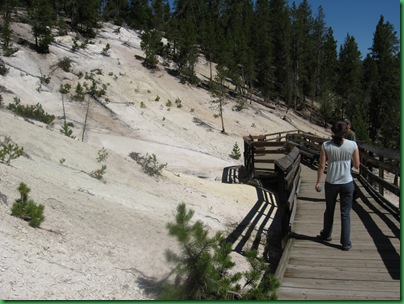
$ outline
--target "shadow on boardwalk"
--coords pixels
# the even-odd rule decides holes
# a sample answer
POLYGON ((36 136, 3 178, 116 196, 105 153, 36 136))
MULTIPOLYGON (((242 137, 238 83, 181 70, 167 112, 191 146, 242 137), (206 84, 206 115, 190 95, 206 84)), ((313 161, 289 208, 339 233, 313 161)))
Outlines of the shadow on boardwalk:
MULTIPOLYGON (((392 279, 400 280, 400 273, 396 271, 398 266, 399 268, 400 255, 395 248, 391 241, 391 238, 396 238, 400 240, 400 228, 383 212, 378 208, 377 208, 366 198, 364 193, 357 186, 356 188, 362 203, 360 204, 355 200, 352 209, 359 217, 373 240, 377 250, 384 264, 392 279), (384 222, 386 226, 390 229, 393 236, 386 235, 385 232, 380 229, 378 224, 373 220, 368 211, 363 208, 365 206, 370 209, 380 220, 384 222)), ((395 216, 398 221, 400 219, 395 216)))

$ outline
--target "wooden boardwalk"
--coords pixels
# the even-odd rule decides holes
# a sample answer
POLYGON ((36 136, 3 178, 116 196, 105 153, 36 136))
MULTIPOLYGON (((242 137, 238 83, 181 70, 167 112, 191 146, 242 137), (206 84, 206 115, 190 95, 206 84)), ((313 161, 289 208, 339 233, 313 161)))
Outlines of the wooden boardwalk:
POLYGON ((378 204, 361 185, 356 179, 355 182, 358 187, 359 198, 354 202, 351 212, 351 232, 352 250, 342 252, 340 242, 340 228, 339 205, 336 208, 332 241, 328 243, 318 240, 316 236, 322 228, 323 214, 325 207, 324 192, 318 193, 313 189, 316 179, 316 170, 302 164, 300 191, 298 197, 297 210, 292 229, 292 234, 287 244, 275 275, 282 281, 278 294, 279 300, 400 300, 400 220, 398 216, 392 214, 378 204))

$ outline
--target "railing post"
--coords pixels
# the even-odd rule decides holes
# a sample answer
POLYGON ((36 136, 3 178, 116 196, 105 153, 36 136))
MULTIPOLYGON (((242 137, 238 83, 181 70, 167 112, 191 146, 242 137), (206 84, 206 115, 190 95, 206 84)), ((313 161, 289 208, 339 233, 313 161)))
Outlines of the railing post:
MULTIPOLYGON (((380 168, 379 166, 379 177, 382 179, 384 179, 384 172, 383 168, 380 168)), ((379 193, 382 195, 384 195, 384 189, 383 185, 379 184, 379 193)), ((385 157, 381 156, 379 157, 379 161, 383 162, 385 157)))

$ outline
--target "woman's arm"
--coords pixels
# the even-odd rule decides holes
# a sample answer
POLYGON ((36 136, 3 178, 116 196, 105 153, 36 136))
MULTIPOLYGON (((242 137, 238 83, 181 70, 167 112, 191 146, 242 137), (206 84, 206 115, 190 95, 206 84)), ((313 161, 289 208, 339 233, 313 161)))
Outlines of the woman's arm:
POLYGON ((324 173, 326 161, 326 154, 324 150, 322 149, 321 148, 319 163, 317 173, 317 179, 316 183, 315 188, 317 191, 321 191, 321 187, 320 185, 323 173, 324 173))
POLYGON ((360 149, 356 148, 353 155, 352 159, 353 163, 353 167, 358 170, 359 170, 360 164, 359 150, 360 149))

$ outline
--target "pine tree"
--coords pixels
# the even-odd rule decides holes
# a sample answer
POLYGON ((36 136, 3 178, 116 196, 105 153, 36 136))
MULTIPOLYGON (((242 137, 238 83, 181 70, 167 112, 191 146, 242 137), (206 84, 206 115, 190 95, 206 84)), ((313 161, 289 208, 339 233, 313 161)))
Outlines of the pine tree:
POLYGON ((214 106, 214 110, 219 114, 214 114, 221 118, 221 124, 222 128, 221 133, 225 133, 224 120, 223 111, 224 113, 224 106, 226 103, 225 97, 226 91, 225 87, 224 82, 228 74, 227 68, 221 65, 217 65, 217 73, 213 80, 210 84, 210 90, 212 98, 212 102, 214 106))
POLYGON ((337 43, 333 35, 333 30, 329 27, 326 31, 324 39, 323 50, 323 56, 321 61, 320 72, 320 76, 319 76, 321 80, 319 90, 319 94, 320 96, 328 94, 334 91, 337 78, 338 55, 337 52, 337 43))
POLYGON ((29 199, 28 194, 31 189, 24 183, 22 181, 17 189, 20 193, 20 198, 15 201, 11 208, 11 215, 18 217, 24 220, 28 221, 30 226, 35 228, 40 226, 40 224, 44 221, 45 217, 43 214, 45 206, 41 204, 37 205, 32 199, 29 199))
MULTIPOLYGON (((380 104, 376 103, 372 103, 373 91, 376 88, 378 76, 376 63, 375 62, 370 54, 368 54, 364 60, 362 65, 363 71, 362 83, 363 97, 362 109, 366 109, 362 112, 366 128, 366 138, 374 142, 376 138, 377 132, 379 128, 378 125, 380 109, 379 108, 380 104), (372 105, 372 110, 370 107, 371 103, 372 105)), ((361 138, 358 134, 358 138, 361 138)), ((355 129, 356 132, 356 126, 355 129)))
POLYGON ((56 16, 54 12, 52 7, 47 0, 35 0, 32 2, 32 6, 30 6, 29 11, 30 21, 32 26, 32 30, 35 40, 35 44, 36 50, 40 53, 49 53, 49 46, 54 40, 52 33, 52 28, 56 22, 56 16))
POLYGON ((166 31, 170 17, 170 8, 169 1, 167 0, 152 0, 151 3, 152 15, 151 28, 152 28, 158 31, 162 32, 166 31))
POLYGON ((78 0, 70 0, 65 3, 64 8, 67 16, 71 18, 71 25, 72 29, 79 32, 87 37, 94 38, 96 34, 95 30, 99 27, 98 22, 100 19, 99 11, 101 8, 101 0, 88 0, 84 1, 78 0))
POLYGON ((324 59, 325 55, 326 28, 325 23, 325 15, 322 7, 319 5, 317 16, 314 21, 313 27, 313 31, 314 55, 313 66, 311 70, 312 72, 310 79, 311 79, 311 88, 310 97, 312 97, 312 101, 321 94, 322 88, 321 90, 323 78, 321 77, 323 64, 324 59))
MULTIPOLYGON (((268 19, 270 23, 270 32, 269 34, 272 40, 272 48, 268 51, 272 53, 272 66, 274 67, 275 85, 275 90, 282 99, 289 105, 292 99, 291 74, 292 73, 291 68, 291 27, 290 12, 285 0, 269 0, 269 6, 270 10, 268 19)), ((265 51, 265 48, 260 51, 265 51)))
POLYGON ((392 148, 399 149, 400 145, 400 58, 398 39, 392 25, 388 22, 384 22, 384 17, 381 15, 374 34, 373 44, 371 50, 371 56, 374 61, 377 73, 375 84, 372 90, 372 95, 370 104, 370 108, 377 113, 370 113, 371 117, 370 123, 371 127, 370 132, 370 136, 373 142, 377 142, 380 136, 380 142, 383 146, 392 148))
POLYGON ((361 55, 354 37, 348 34, 343 44, 340 49, 338 61, 338 77, 336 89, 337 94, 341 97, 341 102, 337 105, 338 115, 340 117, 346 117, 352 120, 353 115, 363 99, 362 95, 361 84, 362 72, 361 55))
POLYGON ((232 247, 231 243, 227 242, 220 232, 211 237, 201 221, 191 222, 195 211, 186 209, 186 204, 182 203, 177 206, 176 222, 167 224, 169 235, 175 237, 179 243, 180 253, 176 253, 171 250, 166 251, 166 260, 175 267, 172 274, 175 274, 174 282, 166 281, 160 298, 164 300, 233 300, 237 299, 250 300, 263 300, 276 299, 275 291, 279 287, 279 283, 272 275, 265 275, 266 265, 262 258, 258 258, 256 251, 247 251, 246 256, 251 268, 243 273, 230 271, 236 266, 231 257, 232 247), (242 278, 245 282, 243 286, 239 282, 242 278))
POLYGON ((175 10, 171 23, 169 36, 172 42, 171 50, 172 58, 177 67, 181 82, 183 83, 187 82, 192 84, 196 84, 198 80, 195 71, 195 66, 198 60, 198 55, 199 55, 197 42, 198 38, 197 33, 197 25, 196 20, 198 8, 198 1, 188 1, 178 0, 174 2, 175 10))
MULTIPOLYGON (((264 100, 268 101, 273 93, 275 79, 273 66, 275 62, 273 59, 273 54, 274 50, 271 32, 270 19, 271 21, 269 4, 267 0, 256 0, 254 25, 252 30, 253 40, 253 46, 255 50, 255 55, 256 85, 263 96, 264 100)), ((276 88, 276 93, 279 93, 280 89, 276 88)), ((276 81, 275 86, 279 85, 279 81, 276 81)))
POLYGON ((104 20, 108 21, 112 21, 117 25, 122 25, 124 21, 126 21, 128 18, 129 3, 128 0, 106 0, 104 5, 103 3, 102 13, 104 20))
POLYGON ((311 91, 311 83, 310 79, 312 74, 314 53, 313 40, 311 34, 313 26, 313 19, 310 5, 307 0, 303 0, 297 8, 293 2, 291 11, 292 21, 292 45, 291 49, 292 67, 293 74, 292 79, 292 89, 294 97, 294 108, 296 109, 302 105, 305 97, 309 95, 311 91))
POLYGON ((245 89, 245 86, 250 86, 254 78, 254 53, 251 47, 251 32, 253 17, 253 6, 251 1, 247 0, 239 0, 226 2, 226 10, 223 14, 224 24, 227 32, 225 37, 226 41, 225 47, 227 48, 226 52, 222 62, 228 69, 228 75, 235 87, 235 91, 242 94, 245 89))
POLYGON ((325 126, 327 122, 332 123, 335 118, 332 114, 334 107, 336 98, 335 91, 335 85, 337 78, 338 57, 337 54, 337 44, 333 36, 333 32, 331 28, 328 28, 325 34, 323 48, 323 54, 321 62, 319 77, 321 81, 319 83, 318 92, 318 96, 317 100, 320 104, 320 113, 324 119, 325 126))
POLYGON ((200 45, 201 51, 205 56, 206 60, 209 62, 210 74, 209 81, 213 81, 213 68, 212 63, 217 60, 217 55, 220 54, 220 42, 223 40, 219 37, 223 37, 223 32, 219 25, 219 4, 220 0, 206 0, 203 9, 203 13, 204 17, 199 25, 198 40, 200 45))
POLYGON ((148 3, 148 0, 131 0, 129 3, 129 9, 128 24, 132 27, 136 29, 141 30, 151 29, 151 18, 152 14, 151 9, 148 3))
POLYGON ((10 28, 12 12, 14 8, 15 8, 17 4, 17 0, 4 0, 0 5, 0 9, 2 13, 3 17, 2 31, 1 35, 2 41, 2 46, 5 56, 9 55, 12 50, 10 50, 10 40, 11 32, 10 28))
POLYGON ((143 51, 144 49, 145 55, 144 64, 147 68, 151 69, 155 69, 157 67, 158 61, 158 54, 162 53, 163 45, 161 39, 160 32, 159 32, 155 30, 146 30, 142 35, 141 47, 143 51))

